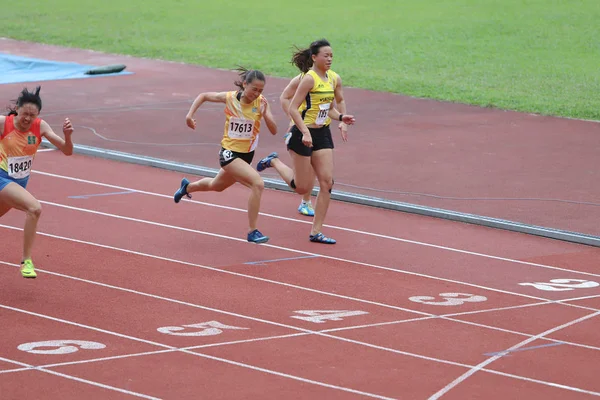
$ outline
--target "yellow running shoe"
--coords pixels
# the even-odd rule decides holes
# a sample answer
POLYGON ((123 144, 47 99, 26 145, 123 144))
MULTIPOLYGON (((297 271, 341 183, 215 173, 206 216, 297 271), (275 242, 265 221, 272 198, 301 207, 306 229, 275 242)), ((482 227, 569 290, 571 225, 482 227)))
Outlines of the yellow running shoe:
POLYGON ((21 264, 21 273, 24 278, 35 278, 38 276, 37 275, 34 269, 34 266, 31 259, 25 259, 21 264))

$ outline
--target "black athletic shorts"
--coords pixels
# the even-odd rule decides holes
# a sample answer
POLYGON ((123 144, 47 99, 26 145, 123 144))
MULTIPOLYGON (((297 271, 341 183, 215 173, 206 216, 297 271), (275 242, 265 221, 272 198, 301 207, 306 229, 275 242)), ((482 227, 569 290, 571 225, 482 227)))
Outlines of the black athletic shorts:
POLYGON ((287 148, 302 156, 311 156, 312 152, 323 149, 333 149, 334 147, 332 136, 329 125, 318 128, 308 128, 311 134, 313 144, 312 148, 305 146, 302 142, 302 132, 295 126, 292 127, 291 132, 292 134, 287 145, 287 148))
POLYGON ((251 164, 254 156, 254 151, 247 153, 242 153, 229 150, 221 148, 219 155, 220 166, 223 167, 231 163, 234 159, 239 158, 246 162, 246 163, 251 164))

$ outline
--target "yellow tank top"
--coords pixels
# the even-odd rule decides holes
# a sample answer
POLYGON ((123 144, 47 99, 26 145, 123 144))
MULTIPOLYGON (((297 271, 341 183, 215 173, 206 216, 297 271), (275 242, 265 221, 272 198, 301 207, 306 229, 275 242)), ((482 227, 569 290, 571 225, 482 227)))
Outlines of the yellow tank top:
POLYGON ((327 80, 321 79, 317 73, 310 69, 305 75, 309 75, 313 77, 314 81, 314 85, 299 108, 303 120, 306 125, 316 125, 325 126, 330 124, 331 120, 327 115, 335 98, 334 93, 337 83, 337 74, 330 69, 327 73, 327 80))
POLYGON ((224 135, 221 144, 223 148, 237 152, 247 153, 255 150, 258 144, 258 138, 263 110, 263 105, 267 100, 261 95, 254 101, 250 104, 243 104, 240 102, 241 92, 235 91, 231 91, 226 93, 226 102, 225 111, 226 119, 224 129, 224 135))

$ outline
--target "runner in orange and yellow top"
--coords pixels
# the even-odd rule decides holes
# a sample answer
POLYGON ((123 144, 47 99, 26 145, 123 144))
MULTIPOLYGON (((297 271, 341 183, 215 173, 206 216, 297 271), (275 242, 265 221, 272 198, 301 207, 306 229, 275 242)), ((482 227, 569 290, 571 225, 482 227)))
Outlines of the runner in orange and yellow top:
POLYGON ((39 85, 33 93, 24 88, 16 101, 14 107, 10 107, 8 116, 0 116, 0 217, 13 208, 26 212, 24 231, 23 255, 21 263, 21 275, 26 278, 33 278, 37 277, 32 260, 32 249, 38 221, 41 213, 41 206, 39 201, 26 190, 33 161, 43 136, 65 154, 71 156, 73 148, 71 137, 74 128, 68 118, 64 120, 63 127, 64 139, 57 135, 47 123, 38 117, 42 108, 42 102, 39 94, 39 85))
POLYGON ((174 194, 174 200, 176 204, 185 196, 191 198, 190 193, 198 191, 215 191, 220 192, 238 182, 251 189, 248 207, 249 231, 247 235, 247 241, 257 243, 266 243, 269 238, 261 233, 257 228, 257 223, 261 198, 264 187, 264 182, 258 173, 250 166, 258 143, 261 122, 263 118, 269 130, 274 136, 277 132, 277 127, 268 102, 262 94, 266 82, 264 74, 257 70, 247 70, 243 68, 238 68, 240 79, 234 83, 239 89, 235 91, 221 92, 207 92, 199 94, 190 108, 186 118, 186 125, 192 129, 196 129, 196 121, 193 117, 198 108, 205 102, 225 103, 225 118, 224 131, 219 154, 221 168, 215 178, 206 178, 190 183, 186 178, 182 179, 180 187, 174 194))

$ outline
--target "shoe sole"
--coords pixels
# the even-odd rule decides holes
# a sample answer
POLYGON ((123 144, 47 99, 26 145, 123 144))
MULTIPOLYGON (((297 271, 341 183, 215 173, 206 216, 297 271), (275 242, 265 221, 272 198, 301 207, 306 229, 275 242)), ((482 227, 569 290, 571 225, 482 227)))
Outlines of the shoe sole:
POLYGON ((325 244, 329 245, 333 245, 337 243, 338 242, 334 240, 333 242, 324 241, 320 240, 312 240, 309 236, 309 241, 312 243, 325 244))
POLYGON ((268 242, 269 238, 267 236, 266 238, 257 240, 258 241, 250 241, 248 242, 252 243, 260 244, 268 242))
POLYGON ((182 199, 185 196, 183 195, 177 199, 178 195, 179 190, 174 196, 174 201, 175 203, 179 203, 182 199))

